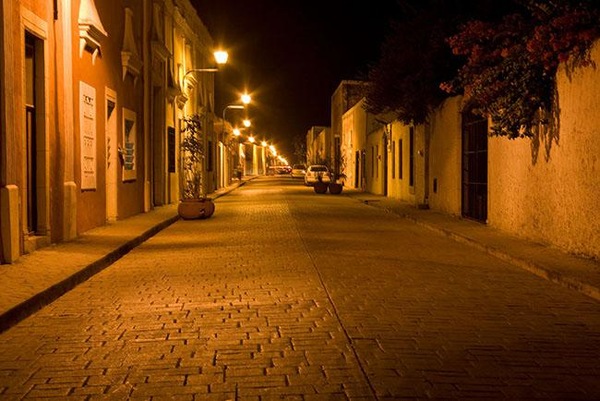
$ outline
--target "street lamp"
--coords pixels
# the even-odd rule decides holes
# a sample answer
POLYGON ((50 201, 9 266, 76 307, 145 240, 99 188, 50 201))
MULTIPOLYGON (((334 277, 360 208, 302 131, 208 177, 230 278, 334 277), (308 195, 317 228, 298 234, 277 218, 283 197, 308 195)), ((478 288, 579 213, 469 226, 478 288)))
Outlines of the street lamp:
POLYGON ((225 117, 226 111, 229 109, 245 109, 245 105, 231 104, 229 105, 227 105, 223 110, 222 116, 223 122, 223 130, 224 132, 225 117))
MULTIPOLYGON (((218 50, 213 53, 213 55, 218 66, 226 63, 228 59, 228 53, 222 50, 218 50)), ((219 68, 192 68, 194 69, 187 70, 183 76, 183 80, 185 80, 189 74, 197 72, 217 72, 219 68)))
MULTIPOLYGON (((192 68, 186 71, 185 72, 182 78, 183 85, 186 85, 186 80, 192 73, 210 73, 219 72, 218 68, 213 67, 209 68, 192 68)), ((226 63, 228 58, 228 52, 221 50, 216 50, 213 54, 217 65, 221 65, 226 63)), ((181 150, 178 154, 180 168, 179 179, 180 192, 183 191, 184 185, 184 179, 183 175, 185 170, 183 157, 182 157, 181 150)), ((183 93, 176 96, 176 104, 179 104, 180 97, 184 100, 181 106, 183 110, 183 119, 185 120, 186 116, 186 112, 183 106, 187 100, 187 96, 183 93)), ((204 162, 202 162, 201 170, 198 174, 202 176, 206 173, 206 166, 204 166, 204 162)), ((205 148, 206 148, 206 144, 207 138, 204 136, 202 140, 205 148)), ((201 191, 204 191, 204 179, 200 180, 202 188, 201 191)), ((208 165, 208 170, 212 169, 212 166, 208 165)), ((208 149, 208 152, 212 152, 212 149, 208 149)), ((203 160, 205 156, 201 156, 203 160)), ((212 156, 212 153, 208 154, 212 156)))
POLYGON ((213 54, 218 65, 219 64, 224 64, 227 62, 228 58, 228 52, 223 50, 218 50, 213 53, 213 54))

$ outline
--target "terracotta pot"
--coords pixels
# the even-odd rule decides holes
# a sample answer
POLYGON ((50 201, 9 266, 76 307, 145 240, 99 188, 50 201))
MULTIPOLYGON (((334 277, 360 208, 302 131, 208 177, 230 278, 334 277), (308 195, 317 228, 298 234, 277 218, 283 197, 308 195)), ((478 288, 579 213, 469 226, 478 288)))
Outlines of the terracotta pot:
POLYGON ((214 203, 211 199, 205 198, 200 198, 198 199, 185 199, 180 202, 178 206, 178 213, 180 217, 186 220, 195 219, 205 219, 210 217, 214 213, 215 207, 214 203))
POLYGON ((315 193, 321 194, 325 194, 326 193, 328 188, 328 184, 320 181, 318 182, 316 182, 313 187, 315 193))
POLYGON ((343 189, 343 185, 340 183, 329 183, 329 192, 332 194, 341 194, 343 189))

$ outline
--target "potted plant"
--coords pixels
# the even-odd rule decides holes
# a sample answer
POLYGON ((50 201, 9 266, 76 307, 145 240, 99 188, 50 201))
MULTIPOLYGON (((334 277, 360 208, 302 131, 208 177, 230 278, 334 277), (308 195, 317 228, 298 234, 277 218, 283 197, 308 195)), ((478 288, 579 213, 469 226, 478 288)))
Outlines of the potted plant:
POLYGON ((329 193, 337 195, 342 193, 344 182, 346 176, 344 172, 345 170, 345 159, 343 154, 338 155, 338 163, 332 166, 331 180, 328 185, 329 193))
POLYGON ((178 206, 178 214, 184 219, 201 219, 210 217, 214 212, 215 207, 213 201, 204 194, 203 187, 203 167, 205 154, 202 127, 201 115, 195 114, 193 115, 184 117, 182 121, 182 139, 180 145, 182 164, 182 199, 178 206))
POLYGON ((318 172, 317 175, 317 182, 314 183, 313 188, 314 192, 318 194, 325 194, 327 191, 328 187, 328 183, 324 182, 323 179, 323 172, 318 172))

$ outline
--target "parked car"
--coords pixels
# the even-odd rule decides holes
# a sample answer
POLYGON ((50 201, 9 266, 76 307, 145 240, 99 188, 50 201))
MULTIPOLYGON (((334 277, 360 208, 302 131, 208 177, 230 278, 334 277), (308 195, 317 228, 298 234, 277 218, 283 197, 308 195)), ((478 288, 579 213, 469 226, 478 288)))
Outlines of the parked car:
POLYGON ((290 174, 292 170, 292 167, 287 165, 278 165, 276 166, 269 166, 267 170, 267 175, 279 175, 290 174))
POLYGON ((306 173, 306 166, 302 164, 294 164, 292 167, 291 173, 290 173, 292 178, 304 178, 306 173))
POLYGON ((320 180, 327 183, 331 182, 331 176, 328 167, 324 165, 310 165, 306 171, 304 179, 305 185, 313 185, 320 180))

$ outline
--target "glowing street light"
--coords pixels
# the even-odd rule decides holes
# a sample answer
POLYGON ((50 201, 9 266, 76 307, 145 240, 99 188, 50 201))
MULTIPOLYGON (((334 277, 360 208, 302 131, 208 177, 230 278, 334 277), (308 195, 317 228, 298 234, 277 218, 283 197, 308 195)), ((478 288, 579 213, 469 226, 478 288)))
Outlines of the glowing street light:
POLYGON ((250 143, 255 143, 256 140, 255 139, 253 136, 250 136, 248 139, 250 143))
MULTIPOLYGON (((218 50, 220 51, 215 51, 213 54, 217 65, 221 65, 226 63, 228 59, 228 54, 226 51, 218 50)), ((183 77, 184 82, 185 80, 189 74, 197 72, 217 72, 219 68, 192 68, 194 69, 187 70, 183 77)))
POLYGON ((249 94, 245 93, 241 95, 241 99, 242 103, 247 105, 248 104, 251 102, 251 96, 249 94))
POLYGON ((248 128, 249 127, 251 126, 251 121, 248 119, 244 119, 243 122, 244 127, 248 128))
POLYGON ((218 50, 213 53, 217 64, 224 64, 226 63, 228 59, 228 55, 227 51, 222 50, 218 50))

